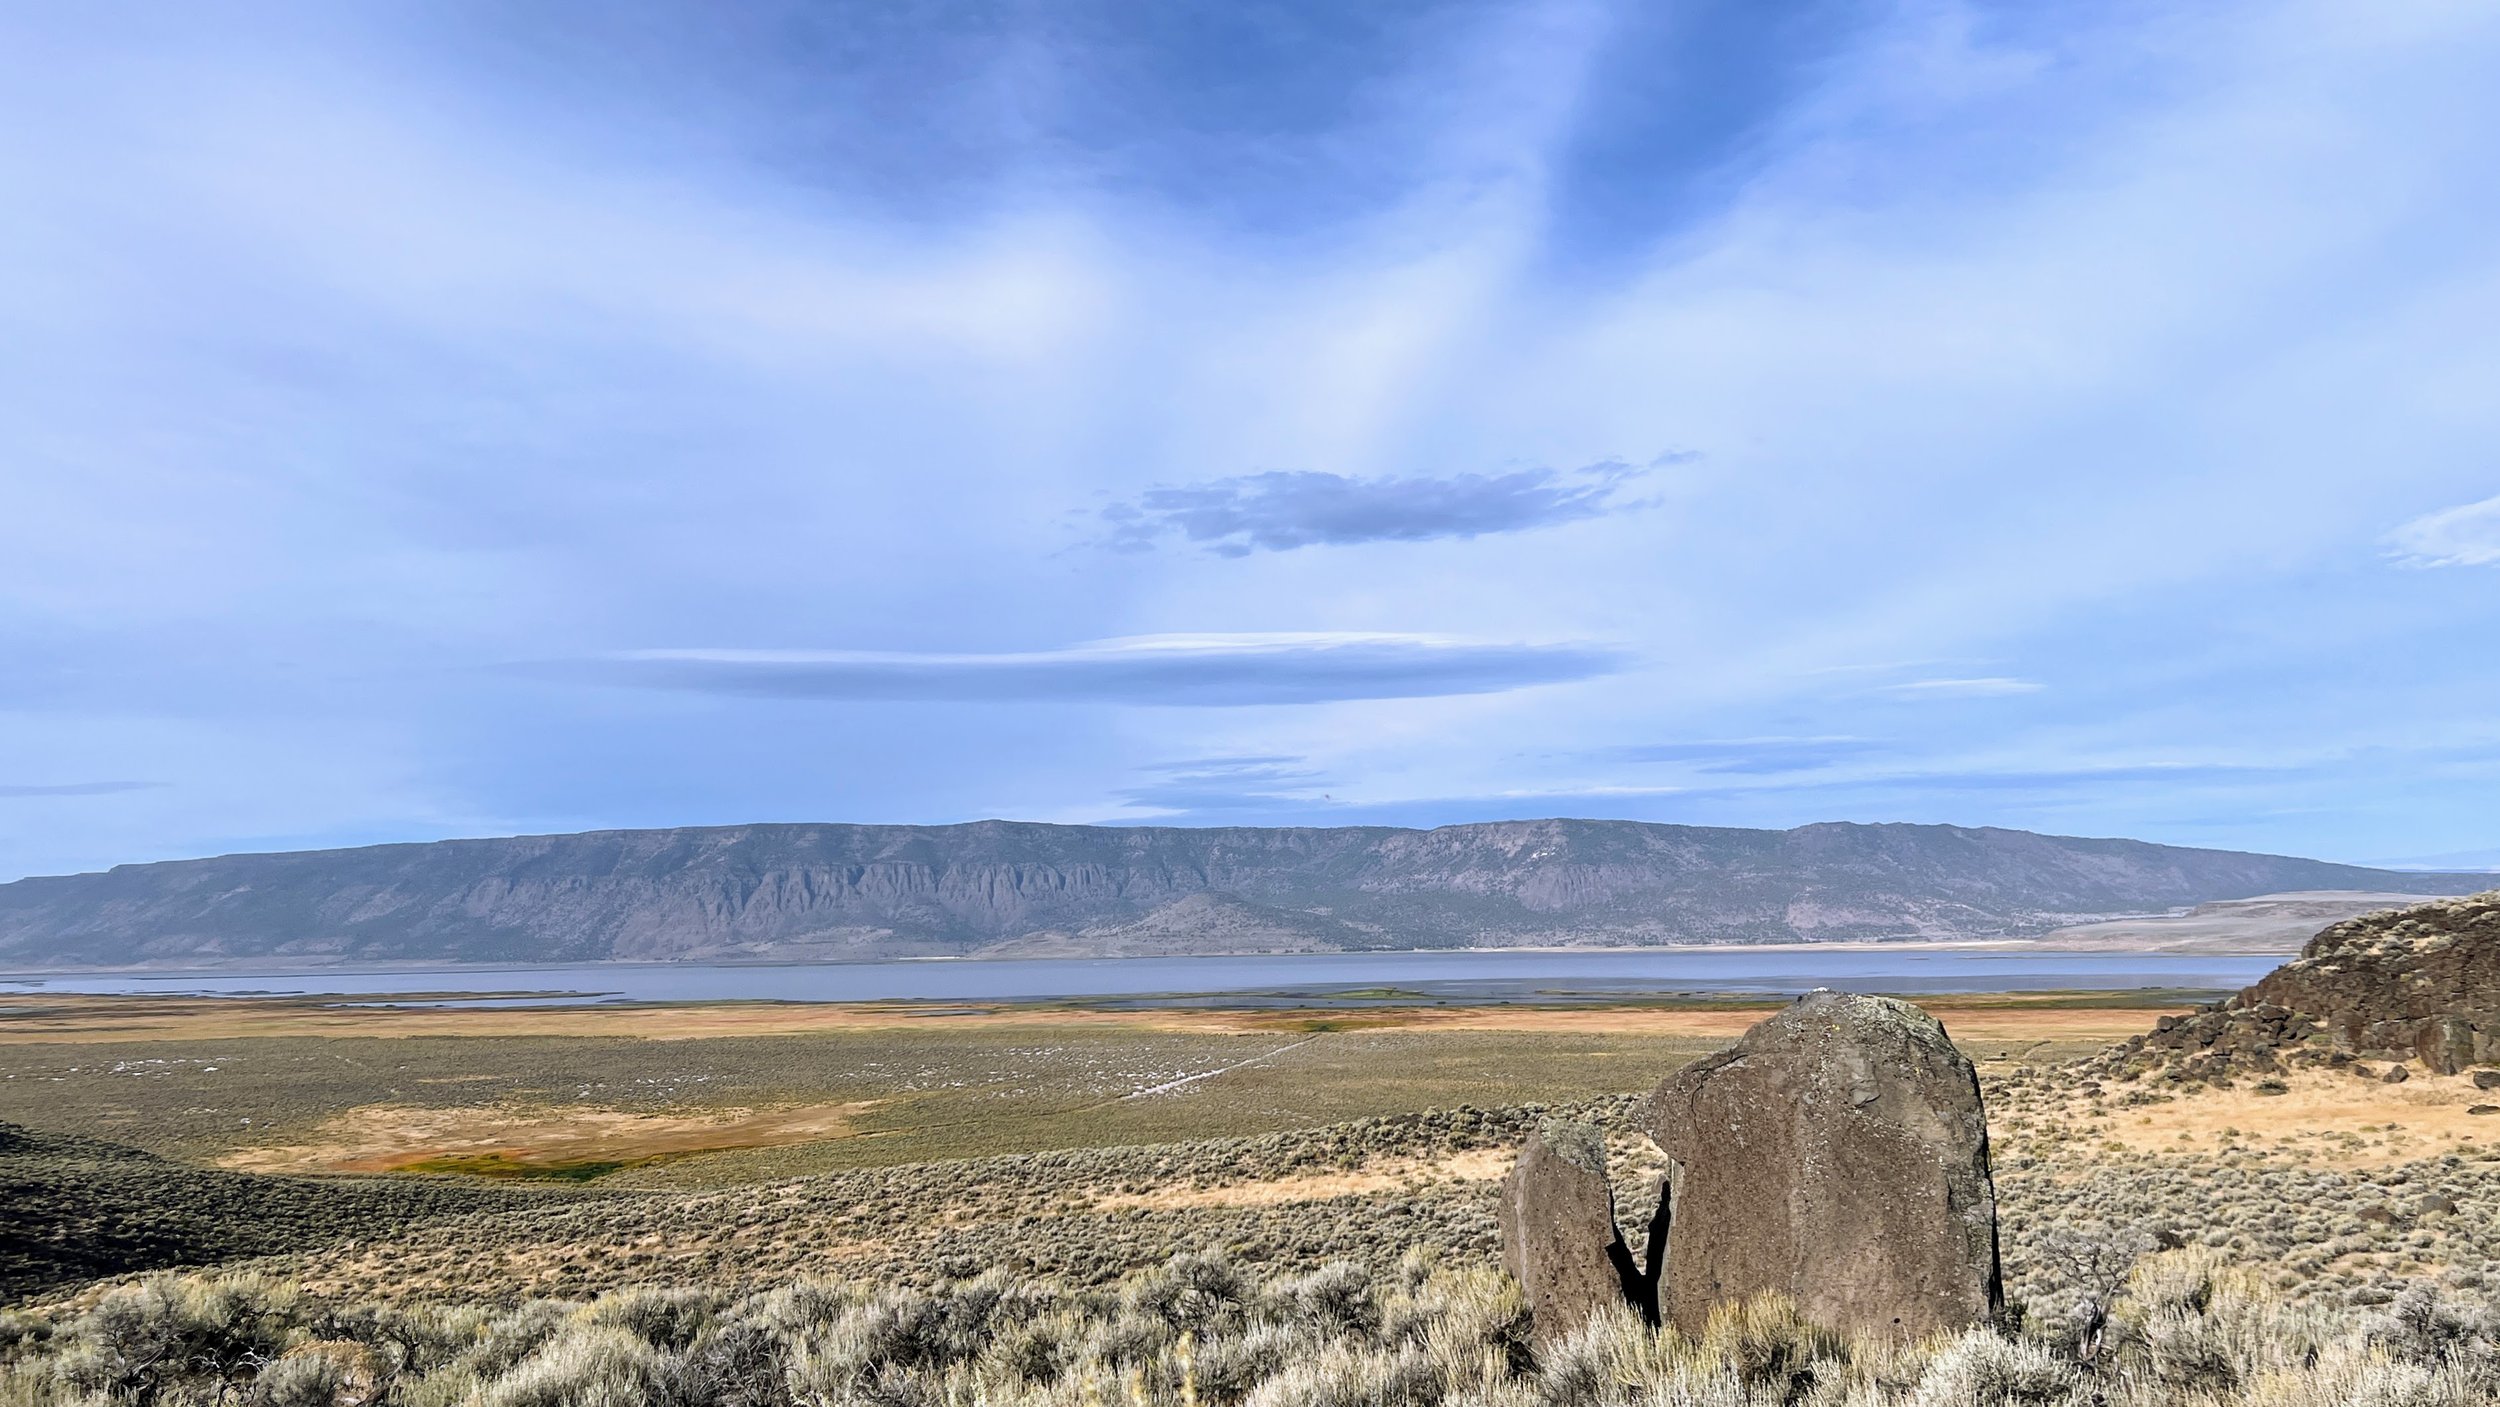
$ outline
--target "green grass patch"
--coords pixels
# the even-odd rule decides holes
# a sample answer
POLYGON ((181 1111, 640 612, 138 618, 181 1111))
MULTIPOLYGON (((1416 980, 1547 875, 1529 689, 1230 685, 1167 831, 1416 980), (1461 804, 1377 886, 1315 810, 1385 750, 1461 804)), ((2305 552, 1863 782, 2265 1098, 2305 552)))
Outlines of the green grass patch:
POLYGON ((447 1174, 502 1180, 586 1183, 622 1170, 655 1165, 687 1154, 663 1154, 628 1160, 544 1160, 513 1158, 499 1153, 447 1155, 404 1165, 395 1170, 402 1173, 447 1174))

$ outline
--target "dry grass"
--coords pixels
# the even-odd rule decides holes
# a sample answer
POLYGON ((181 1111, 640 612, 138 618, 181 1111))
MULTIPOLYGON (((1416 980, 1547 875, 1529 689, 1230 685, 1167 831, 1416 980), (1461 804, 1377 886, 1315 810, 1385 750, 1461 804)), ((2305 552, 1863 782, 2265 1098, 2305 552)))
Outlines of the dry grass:
MULTIPOLYGON (((186 1043, 249 1038, 585 1037, 664 1041, 868 1031, 1025 1028, 1125 1030, 1198 1034, 1244 1034, 1329 1029, 1505 1032, 1732 1039, 1781 1004, 1772 1000, 1714 1000, 1598 1005, 1388 1005, 1354 1008, 1104 1008, 1075 1003, 996 1004, 719 1002, 697 1004, 472 1008, 349 1005, 336 999, 0 994, 0 1045, 165 1041, 186 1043)), ((2184 1005, 2120 995, 2037 994, 1930 998, 1920 1002, 1962 1036, 1988 1042, 2115 1040, 2143 1031, 2157 1016, 2184 1013, 2184 1005)))
POLYGON ((1419 1190, 1434 1183, 1455 1184, 1492 1182, 1507 1175, 1516 1154, 1506 1147, 1457 1154, 1433 1159, 1394 1157, 1367 1162, 1354 1170, 1261 1179, 1207 1186, 1163 1186, 1143 1192, 1096 1195, 1088 1200, 1089 1209, 1097 1211, 1145 1210, 1178 1211, 1202 1208, 1251 1207, 1337 1200, 1419 1190))
POLYGON ((2495 1092, 2475 1089, 2469 1078, 2435 1076, 2416 1065, 2409 1080, 2393 1086, 2347 1073, 2324 1071, 2289 1073, 2271 1081, 2243 1081, 2229 1088, 2192 1087, 2157 1107, 2134 1110, 2122 1106, 2109 1117, 2105 1139, 2134 1152, 2171 1152, 2245 1145, 2274 1145, 2307 1161, 2338 1167, 2389 1165, 2445 1151, 2500 1145, 2500 1116, 2470 1114, 2471 1107, 2493 1104, 2495 1092))
MULTIPOLYGON (((318 1037, 397 1038, 444 1037, 478 1038, 565 1037, 684 1040, 915 1028, 936 1024, 1037 1025, 1035 1014, 1002 1007, 891 1003, 815 1004, 765 1002, 476 1008, 352 1004, 353 999, 39 995, 0 994, 0 1045, 318 1037)), ((1189 1013, 1053 1010, 1040 1019, 1048 1024, 1106 1025, 1146 1030, 1218 1029, 1189 1013)))
MULTIPOLYGON (((1734 1040, 1783 1004, 1733 1003, 1672 1006, 1380 1008, 1353 1013, 1260 1013, 1268 1025, 1282 1027, 1320 1023, 1414 1032, 1489 1031, 1597 1035, 1629 1035, 1734 1040)), ((2188 1008, 2163 1004, 2115 1007, 2074 1007, 2052 996, 2030 1001, 2002 998, 1929 998, 1918 1004, 1945 1022, 1960 1044, 2009 1047, 2049 1042, 2109 1043, 2140 1032, 2159 1016, 2184 1013, 2188 1008)))

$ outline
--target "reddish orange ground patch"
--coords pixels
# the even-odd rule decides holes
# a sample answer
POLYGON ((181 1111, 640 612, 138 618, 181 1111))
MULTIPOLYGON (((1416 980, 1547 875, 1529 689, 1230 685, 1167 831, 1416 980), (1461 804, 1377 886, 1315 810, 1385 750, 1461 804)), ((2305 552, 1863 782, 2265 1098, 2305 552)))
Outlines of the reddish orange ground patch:
POLYGON ((571 1176, 639 1165, 703 1152, 777 1146, 845 1136, 871 1102, 764 1110, 726 1109, 667 1115, 604 1109, 425 1108, 393 1105, 365 1106, 328 1118, 304 1142, 239 1149, 218 1160, 225 1166, 248 1171, 358 1173, 405 1171, 440 1171, 512 1176, 571 1176))

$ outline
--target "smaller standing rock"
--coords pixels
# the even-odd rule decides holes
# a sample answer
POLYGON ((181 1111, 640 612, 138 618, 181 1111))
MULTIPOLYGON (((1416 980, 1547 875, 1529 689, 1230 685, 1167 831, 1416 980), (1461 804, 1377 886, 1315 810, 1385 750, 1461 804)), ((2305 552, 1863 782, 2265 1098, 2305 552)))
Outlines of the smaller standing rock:
POLYGON ((1605 1307, 1629 1303, 1622 1271, 1632 1260, 1616 1223, 1602 1133, 1589 1123, 1548 1119, 1528 1139, 1501 1192, 1500 1231, 1504 1266, 1523 1287, 1538 1341, 1550 1342, 1565 1336, 1605 1307))
POLYGON ((2500 1070, 2484 1069, 2472 1072, 2472 1081, 2475 1088, 2485 1090, 2500 1088, 2500 1070))
POLYGON ((2403 1083, 2409 1079, 2409 1068, 2401 1063, 2390 1067, 2381 1078, 2382 1083, 2392 1084, 2403 1083))

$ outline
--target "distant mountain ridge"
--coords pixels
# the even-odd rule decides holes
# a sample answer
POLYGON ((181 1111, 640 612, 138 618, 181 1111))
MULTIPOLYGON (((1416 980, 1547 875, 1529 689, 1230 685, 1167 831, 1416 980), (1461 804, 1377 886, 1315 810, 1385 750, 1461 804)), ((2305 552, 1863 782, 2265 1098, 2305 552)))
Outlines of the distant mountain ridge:
POLYGON ((0 968, 44 968, 246 963, 820 960, 922 956, 1119 955, 1984 936, 2038 932, 2079 920, 2292 890, 2405 888, 2424 893, 2468 893, 2489 878, 2390 873, 2293 858, 1947 826, 1827 823, 1778 832, 1577 819, 1407 829, 1095 827, 992 821, 946 826, 772 824, 462 840, 165 862, 0 884, 0 968))

